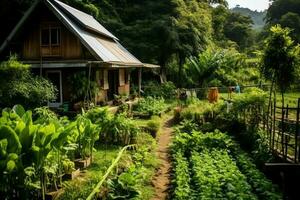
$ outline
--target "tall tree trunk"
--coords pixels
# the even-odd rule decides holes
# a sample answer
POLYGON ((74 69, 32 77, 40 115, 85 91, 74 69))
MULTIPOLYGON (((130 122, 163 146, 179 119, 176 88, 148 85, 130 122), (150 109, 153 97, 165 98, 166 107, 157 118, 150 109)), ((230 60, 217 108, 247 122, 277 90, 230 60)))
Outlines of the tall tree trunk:
POLYGON ((180 53, 179 56, 179 68, 178 75, 178 79, 177 79, 179 87, 181 88, 183 86, 182 82, 183 78, 182 80, 183 71, 183 67, 185 59, 184 56, 183 57, 180 53))

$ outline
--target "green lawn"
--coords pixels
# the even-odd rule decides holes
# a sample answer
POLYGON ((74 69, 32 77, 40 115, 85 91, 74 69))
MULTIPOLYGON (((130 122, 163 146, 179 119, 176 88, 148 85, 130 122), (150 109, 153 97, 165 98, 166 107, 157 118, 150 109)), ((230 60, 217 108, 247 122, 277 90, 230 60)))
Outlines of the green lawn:
MULTIPOLYGON (((289 92, 284 95, 285 101, 285 106, 288 105, 290 107, 297 107, 298 102, 298 98, 300 98, 300 92, 289 92)), ((282 98, 280 93, 279 95, 278 92, 276 96, 277 101, 277 105, 280 106, 281 106, 282 102, 282 98)), ((220 98, 228 99, 228 93, 220 93, 220 98)), ((237 94, 233 93, 232 96, 233 96, 237 94)))
POLYGON ((100 180, 107 169, 111 164, 114 159, 116 158, 118 153, 121 149, 121 147, 113 146, 109 146, 101 145, 96 148, 97 150, 93 155, 93 162, 90 167, 83 171, 79 177, 71 181, 68 181, 64 182, 65 187, 64 191, 66 191, 60 196, 59 200, 81 199, 85 199, 92 191, 94 187, 100 180))
MULTIPOLYGON (((298 102, 298 98, 300 98, 300 92, 296 92, 294 93, 286 93, 284 96, 285 105, 289 105, 289 107, 297 107, 298 102)), ((278 105, 281 106, 282 102, 282 99, 281 94, 277 94, 276 96, 278 105)))

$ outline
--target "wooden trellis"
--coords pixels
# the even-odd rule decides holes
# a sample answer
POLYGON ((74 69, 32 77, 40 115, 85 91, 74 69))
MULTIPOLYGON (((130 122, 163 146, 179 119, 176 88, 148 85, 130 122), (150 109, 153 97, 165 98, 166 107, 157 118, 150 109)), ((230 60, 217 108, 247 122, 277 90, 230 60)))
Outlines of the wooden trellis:
POLYGON ((300 99, 299 97, 298 102, 296 107, 289 107, 289 105, 285 106, 280 106, 276 105, 276 101, 273 102, 270 107, 270 111, 265 118, 263 127, 268 134, 268 139, 270 148, 274 153, 278 155, 286 161, 296 163, 300 163, 300 148, 299 150, 300 142, 299 118, 300 112, 300 99))

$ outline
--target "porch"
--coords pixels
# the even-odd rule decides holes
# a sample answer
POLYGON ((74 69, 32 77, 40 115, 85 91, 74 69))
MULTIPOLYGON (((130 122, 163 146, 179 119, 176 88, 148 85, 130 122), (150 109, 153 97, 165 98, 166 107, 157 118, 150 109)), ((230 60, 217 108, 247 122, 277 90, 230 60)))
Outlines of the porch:
POLYGON ((128 98, 131 94, 130 92, 132 84, 132 78, 133 78, 136 86, 133 96, 140 96, 142 80, 142 68, 155 68, 158 66, 145 64, 141 65, 131 64, 109 63, 94 61, 58 62, 49 61, 44 63, 32 62, 25 62, 30 64, 35 74, 39 74, 49 79, 57 87, 57 98, 53 101, 48 103, 48 106, 56 108, 61 107, 65 104, 69 104, 68 107, 73 109, 73 104, 80 102, 91 102, 96 105, 111 104, 115 97, 120 96, 128 98), (70 79, 74 78, 75 75, 80 73, 84 73, 87 81, 74 84, 70 79), (73 95, 80 91, 85 93, 79 98, 75 100, 73 95), (96 85, 97 90, 88 90, 86 85, 96 85), (134 78, 130 76, 135 69, 136 70, 134 78))

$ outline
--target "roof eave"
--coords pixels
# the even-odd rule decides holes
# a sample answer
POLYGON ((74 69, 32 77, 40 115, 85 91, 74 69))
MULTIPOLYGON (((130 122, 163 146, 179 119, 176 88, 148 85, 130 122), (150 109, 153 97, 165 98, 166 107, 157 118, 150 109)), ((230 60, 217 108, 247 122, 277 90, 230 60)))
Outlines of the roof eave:
POLYGON ((70 24, 64 16, 59 14, 60 10, 48 0, 46 0, 45 3, 46 5, 55 15, 67 28, 79 38, 82 43, 91 53, 96 59, 102 60, 102 59, 90 46, 84 39, 85 38, 82 38, 80 34, 75 31, 75 30, 70 24))
POLYGON ((88 64, 99 66, 106 66, 110 68, 153 68, 151 69, 157 68, 161 68, 159 67, 161 66, 152 64, 144 63, 135 63, 114 61, 89 61, 88 64))
POLYGON ((36 0, 32 5, 25 13, 24 15, 13 29, 3 43, 1 44, 0 49, 0 53, 7 47, 12 39, 16 34, 28 18, 32 12, 33 12, 36 7, 40 2, 40 0, 36 0))

